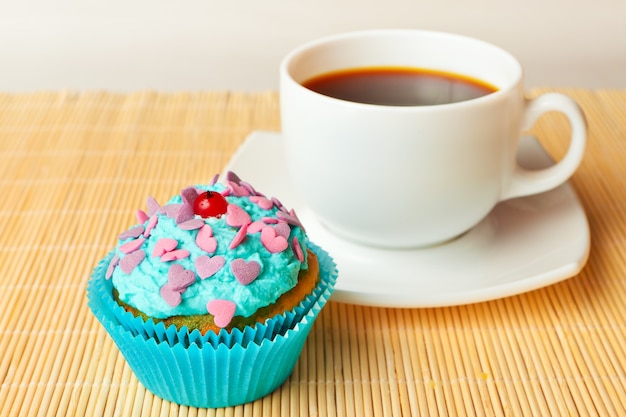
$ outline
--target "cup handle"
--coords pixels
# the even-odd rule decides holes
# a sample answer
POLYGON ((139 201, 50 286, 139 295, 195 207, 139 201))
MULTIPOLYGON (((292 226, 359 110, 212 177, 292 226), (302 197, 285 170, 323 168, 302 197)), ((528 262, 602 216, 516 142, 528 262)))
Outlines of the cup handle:
POLYGON ((528 170, 516 165, 509 188, 503 193, 501 200, 535 194, 550 190, 567 181, 579 166, 585 152, 587 132, 587 125, 583 112, 575 101, 566 95, 555 93, 547 93, 526 102, 522 130, 530 129, 541 115, 549 111, 558 111, 566 115, 569 120, 572 132, 568 151, 562 160, 548 168, 537 170, 528 170))

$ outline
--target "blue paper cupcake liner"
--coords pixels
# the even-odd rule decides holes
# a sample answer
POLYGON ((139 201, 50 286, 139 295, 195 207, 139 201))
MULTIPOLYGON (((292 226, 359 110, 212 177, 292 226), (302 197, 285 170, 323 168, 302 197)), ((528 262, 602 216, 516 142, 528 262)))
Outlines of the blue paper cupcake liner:
POLYGON ((217 334, 209 331, 204 337, 197 331, 189 332, 185 329, 178 329, 148 322, 127 320, 128 316, 119 312, 117 303, 113 300, 109 280, 105 280, 101 265, 107 265, 104 260, 96 267, 87 287, 90 308, 112 338, 140 382, 157 396, 179 404, 205 408, 213 408, 238 405, 255 400, 272 392, 286 380, 294 368, 314 321, 332 293, 337 276, 336 265, 327 253, 316 245, 311 245, 311 250, 316 253, 320 266, 320 283, 310 298, 291 312, 241 331, 235 329, 229 333, 224 330, 217 334))

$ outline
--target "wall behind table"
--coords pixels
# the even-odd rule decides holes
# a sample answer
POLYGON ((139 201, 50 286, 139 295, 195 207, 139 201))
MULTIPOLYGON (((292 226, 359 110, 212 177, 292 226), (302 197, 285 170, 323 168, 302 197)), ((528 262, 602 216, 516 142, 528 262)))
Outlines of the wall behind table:
POLYGON ((282 57, 295 46, 318 37, 344 31, 377 28, 414 28, 449 31, 477 37, 498 44, 515 54, 526 68, 526 87, 543 86, 603 88, 626 88, 626 0, 472 0, 376 0, 130 0, 38 0, 14 1, 4 0, 0 6, 0 91, 23 91, 69 89, 104 89, 120 91, 155 89, 166 91, 206 89, 259 90, 276 89, 278 84, 277 68, 282 57))

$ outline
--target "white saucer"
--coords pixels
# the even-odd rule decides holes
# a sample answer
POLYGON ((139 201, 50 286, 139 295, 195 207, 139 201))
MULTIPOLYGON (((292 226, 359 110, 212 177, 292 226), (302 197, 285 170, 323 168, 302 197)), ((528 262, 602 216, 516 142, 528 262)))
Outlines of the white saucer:
MULTIPOLYGON (((294 208, 307 230, 310 239, 328 251, 338 264, 339 276, 332 299, 339 302, 386 307, 433 307, 465 304, 506 297, 546 286, 576 275, 586 263, 590 246, 590 237, 586 216, 572 188, 566 184, 543 194, 510 200, 499 204, 482 222, 466 234, 447 244, 425 249, 407 250, 387 250, 358 245, 330 233, 301 201, 287 174, 280 132, 254 132, 249 136, 230 161, 225 170, 234 172, 268 196, 277 196, 288 208, 294 208)), ((553 164, 541 146, 533 137, 523 137, 519 157, 520 164, 529 168, 539 168, 553 164)))

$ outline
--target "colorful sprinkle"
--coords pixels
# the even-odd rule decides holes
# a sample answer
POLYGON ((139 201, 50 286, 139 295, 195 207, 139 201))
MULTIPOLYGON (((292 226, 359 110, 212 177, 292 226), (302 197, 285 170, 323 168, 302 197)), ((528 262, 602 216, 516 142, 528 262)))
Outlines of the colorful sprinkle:
POLYGON ((178 243, 177 239, 167 238, 162 238, 155 244, 152 256, 155 257, 161 257, 166 253, 172 251, 177 247, 178 243))
POLYGON ((268 210, 272 209, 274 207, 274 203, 271 200, 261 196, 252 196, 251 195, 250 200, 258 205, 261 209, 268 210))
POLYGON ((119 240, 124 240, 130 238, 136 238, 143 234, 145 228, 141 225, 137 225, 139 226, 135 226, 128 230, 120 234, 118 237, 119 240))
POLYGON ((158 216, 154 213, 149 219, 146 229, 144 233, 144 237, 148 238, 150 235, 152 231, 156 226, 158 222, 158 216))
POLYGON ((266 226, 261 233, 261 242, 268 251, 272 253, 277 253, 281 252, 287 248, 288 244, 287 239, 283 236, 277 234, 275 229, 271 226, 266 226))
POLYGON ((146 255, 144 250, 137 250, 125 256, 120 260, 119 265, 123 272, 130 274, 134 269, 137 266, 142 262, 146 255))
POLYGON ((214 253, 217 247, 217 240, 213 237, 213 233, 211 228, 208 224, 204 224, 200 229, 196 237, 196 245, 203 250, 209 253, 214 253))
POLYGON ((105 279, 110 279, 112 276, 115 268, 119 263, 120 259, 118 255, 116 254, 115 254, 110 261, 107 270, 105 274, 105 279))
POLYGON ((254 281, 259 275, 261 270, 261 266, 258 262, 253 260, 249 261, 249 262, 242 258, 237 258, 231 262, 230 267, 235 277, 240 284, 244 285, 248 285, 254 281))
POLYGON ((301 263, 304 262, 304 255, 298 239, 296 235, 292 240, 292 249, 296 257, 301 263))
POLYGON ((192 219, 178 224, 178 227, 183 230, 195 230, 200 228, 205 224, 204 220, 200 219, 192 219))
POLYGON ((204 256, 197 257, 194 263, 198 274, 201 279, 205 279, 210 277, 216 274, 225 264, 225 258, 221 256, 217 256, 211 257, 202 255, 204 256))
POLYGON ((184 267, 178 264, 173 264, 168 271, 168 281, 160 290, 160 294, 167 304, 174 308, 182 302, 182 293, 191 285, 195 282, 195 274, 193 271, 184 269, 184 267))
POLYGON ((238 206, 234 204, 229 204, 227 208, 226 222, 229 226, 238 227, 250 224, 252 221, 250 216, 245 210, 238 206))
POLYGON ((164 262, 168 262, 182 259, 186 258, 190 256, 190 252, 188 250, 184 249, 177 249, 179 250, 174 250, 166 253, 161 256, 161 261, 164 262))
POLYGON ((234 302, 227 300, 221 300, 212 300, 207 303, 207 313, 214 315, 214 321, 215 325, 221 328, 224 328, 229 325, 233 318, 236 310, 236 306, 234 302))
POLYGON ((119 248, 122 253, 127 254, 131 253, 135 251, 140 248, 143 243, 145 242, 145 238, 144 237, 140 237, 138 238, 130 241, 120 246, 119 248))
POLYGON ((247 235, 248 224, 243 226, 241 226, 239 230, 235 236, 232 240, 229 246, 229 249, 233 249, 240 245, 245 239, 247 235))

